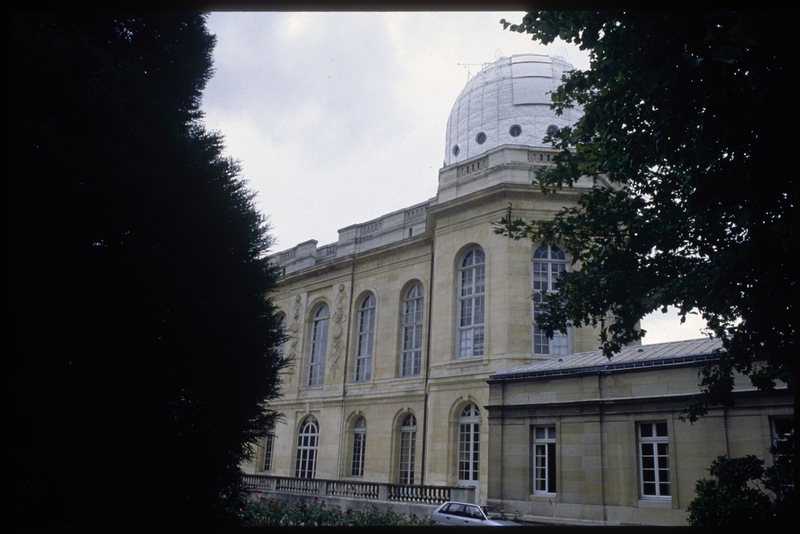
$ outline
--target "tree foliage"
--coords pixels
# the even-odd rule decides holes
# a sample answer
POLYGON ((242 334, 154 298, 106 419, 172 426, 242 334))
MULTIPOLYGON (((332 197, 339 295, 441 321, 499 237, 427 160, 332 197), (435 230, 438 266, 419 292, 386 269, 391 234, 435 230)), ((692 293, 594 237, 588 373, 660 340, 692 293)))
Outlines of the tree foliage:
POLYGON ((547 294, 539 324, 549 333, 572 326, 594 325, 600 328, 600 347, 609 358, 623 346, 643 337, 638 321, 651 312, 676 306, 683 322, 687 313, 702 313, 710 333, 724 342, 719 362, 705 370, 701 382, 702 394, 685 412, 690 421, 704 414, 712 403, 730 404, 735 372, 745 373, 757 387, 767 390, 782 382, 795 391, 798 251, 795 245, 796 173, 790 164, 795 137, 796 59, 791 41, 793 17, 791 12, 681 11, 663 11, 536 11, 527 13, 519 24, 501 21, 507 30, 531 34, 533 39, 548 44, 558 37, 589 52, 590 70, 570 72, 552 96, 555 112, 577 105, 585 111, 579 122, 546 138, 558 149, 555 165, 537 173, 537 182, 545 192, 571 187, 580 176, 595 179, 596 186, 573 208, 565 208, 552 220, 525 221, 507 217, 495 223, 495 232, 513 238, 562 244, 581 267, 561 279, 558 293, 547 294), (612 181, 613 187, 600 187, 598 177, 612 181))
POLYGON ((267 221, 257 210, 236 162, 222 156, 222 136, 204 130, 200 108, 202 92, 212 73, 213 36, 207 32, 203 13, 15 13, 12 18, 11 183, 12 275, 12 523, 16 526, 170 526, 211 525, 229 519, 237 497, 240 467, 274 416, 267 404, 279 394, 278 372, 287 363, 277 349, 283 336, 269 295, 277 279, 277 269, 263 259, 271 242, 267 221))
POLYGON ((791 475, 794 471, 794 433, 769 449, 775 458, 774 465, 764 468, 764 460, 752 455, 735 458, 717 456, 708 470, 714 479, 701 479, 695 484, 696 496, 687 507, 689 523, 693 526, 794 526, 796 517, 794 483, 791 475))

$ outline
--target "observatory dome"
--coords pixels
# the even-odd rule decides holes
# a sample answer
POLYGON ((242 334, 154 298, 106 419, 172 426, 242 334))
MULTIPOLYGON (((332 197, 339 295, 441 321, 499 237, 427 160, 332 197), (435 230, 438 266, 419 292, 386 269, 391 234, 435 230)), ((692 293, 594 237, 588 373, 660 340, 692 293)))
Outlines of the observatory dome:
POLYGON ((550 93, 560 85, 563 73, 575 68, 561 58, 535 54, 522 54, 501 58, 486 66, 469 80, 457 98, 449 115, 446 132, 445 167, 475 157, 501 145, 520 145, 545 148, 551 145, 542 141, 549 129, 575 124, 583 111, 579 109, 569 109, 559 116, 550 108, 552 103, 550 93))

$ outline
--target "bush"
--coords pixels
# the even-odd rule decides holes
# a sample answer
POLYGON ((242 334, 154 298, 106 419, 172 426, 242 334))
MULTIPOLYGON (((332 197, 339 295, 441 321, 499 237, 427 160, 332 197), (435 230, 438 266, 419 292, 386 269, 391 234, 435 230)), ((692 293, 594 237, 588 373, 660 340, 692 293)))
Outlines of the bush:
POLYGON ((373 506, 363 509, 349 509, 343 510, 338 506, 330 506, 316 497, 311 504, 300 502, 291 503, 273 499, 263 499, 252 501, 248 501, 240 513, 240 517, 244 526, 406 526, 428 526, 433 525, 428 518, 420 518, 415 515, 402 514, 389 509, 384 509, 373 506))
POLYGON ((775 458, 775 464, 765 469, 764 460, 752 455, 736 458, 719 456, 712 462, 709 472, 716 480, 700 479, 696 484, 696 495, 687 508, 689 524, 693 526, 763 526, 767 525, 780 526, 794 525, 796 520, 794 482, 794 434, 792 433, 768 450, 775 458))

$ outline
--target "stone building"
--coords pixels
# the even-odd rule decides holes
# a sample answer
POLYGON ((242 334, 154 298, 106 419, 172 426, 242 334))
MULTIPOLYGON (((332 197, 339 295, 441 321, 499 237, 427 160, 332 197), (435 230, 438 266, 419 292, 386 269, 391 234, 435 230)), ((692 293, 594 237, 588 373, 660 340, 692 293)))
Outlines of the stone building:
POLYGON ((550 110, 550 91, 556 88, 564 71, 572 67, 561 59, 538 55, 520 55, 496 60, 470 79, 454 104, 447 124, 444 159, 436 197, 381 217, 340 229, 338 242, 320 245, 314 239, 273 255, 284 273, 273 299, 284 314, 286 330, 291 337, 283 349, 295 362, 283 377, 282 396, 272 407, 285 415, 268 439, 268 448, 253 470, 277 475, 417 484, 474 485, 480 502, 486 500, 488 464, 487 377, 495 371, 596 347, 596 332, 575 330, 549 340, 532 323, 537 308, 530 298, 535 288, 551 288, 559 272, 570 268, 567 254, 556 247, 538 247, 493 234, 491 223, 509 212, 526 219, 549 217, 564 206, 573 204, 583 188, 592 187, 589 181, 567 191, 545 196, 530 184, 536 166, 547 165, 555 152, 543 140, 548 130, 576 122, 579 110, 557 116, 550 110))
MULTIPOLYGON (((498 59, 471 78, 455 101, 447 123, 444 160, 435 197, 381 217, 341 228, 337 242, 320 245, 312 239, 272 256, 284 273, 273 296, 289 336, 283 350, 294 362, 282 377, 282 397, 271 404, 284 417, 267 435, 254 465, 244 466, 247 473, 288 477, 420 485, 473 486, 476 502, 499 501, 532 516, 559 513, 576 517, 602 518, 597 512, 578 509, 574 496, 556 496, 564 506, 545 509, 530 488, 530 435, 522 428, 539 420, 530 414, 513 421, 514 431, 506 427, 504 398, 496 388, 529 387, 529 380, 512 380, 506 370, 550 362, 597 348, 597 332, 590 328, 572 329, 550 339, 534 324, 540 290, 552 290, 559 274, 572 268, 568 253, 559 247, 516 241, 494 234, 491 223, 510 213, 525 220, 549 218, 593 185, 588 178, 572 188, 546 195, 530 184, 537 167, 550 164, 555 151, 543 139, 550 130, 574 123, 582 111, 575 109, 558 116, 550 108, 550 94, 571 66, 560 58, 527 54, 498 59)), ((596 394, 568 381, 576 398, 586 392, 589 405, 596 394)), ((565 474, 561 486, 594 491, 599 485, 573 487, 565 474)), ((523 392, 513 396, 514 405, 526 403, 523 392)), ((585 431, 605 431, 605 427, 594 422, 585 431)), ((695 478, 701 478, 708 463, 697 467, 695 478)), ((556 426, 556 436, 570 426, 556 426)))
POLYGON ((598 350, 536 362, 496 372, 490 376, 489 421, 489 457, 503 460, 489 463, 489 502, 507 510, 518 510, 523 516, 547 518, 574 524, 687 526, 686 508, 695 497, 695 483, 702 478, 711 478, 707 470, 716 456, 741 457, 751 453, 772 463, 768 447, 793 430, 793 396, 782 383, 775 392, 758 392, 747 377, 737 376, 734 407, 716 407, 692 424, 680 416, 691 396, 698 394, 699 368, 718 357, 719 340, 700 339, 627 347, 609 360, 598 350))

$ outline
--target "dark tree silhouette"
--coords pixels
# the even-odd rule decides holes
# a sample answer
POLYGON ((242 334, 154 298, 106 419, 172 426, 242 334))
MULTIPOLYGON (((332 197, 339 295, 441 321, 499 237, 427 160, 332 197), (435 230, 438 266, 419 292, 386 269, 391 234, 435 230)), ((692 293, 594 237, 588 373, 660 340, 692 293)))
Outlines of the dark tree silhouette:
POLYGON ((795 243, 796 172, 790 164, 796 138, 796 47, 791 41, 794 13, 787 11, 538 11, 527 13, 519 24, 501 21, 505 27, 550 44, 557 36, 590 52, 591 69, 573 72, 553 96, 555 111, 578 104, 586 111, 577 124, 549 136, 559 151, 556 166, 536 174, 539 185, 546 190, 570 187, 580 176, 605 176, 619 187, 595 187, 572 209, 566 209, 549 221, 525 221, 508 217, 498 222, 494 230, 514 238, 563 244, 582 267, 561 279, 560 292, 547 295, 540 323, 550 334, 571 325, 595 324, 601 328, 600 346, 609 358, 624 345, 642 338, 637 322, 650 312, 675 305, 682 316, 699 309, 711 333, 724 342, 719 362, 706 370, 701 382, 704 394, 686 409, 690 421, 705 413, 709 404, 730 404, 734 372, 742 372, 764 391, 782 382, 794 392, 797 363, 797 292, 798 250, 795 243))
POLYGON ((267 219, 257 211, 236 162, 222 156, 222 136, 204 130, 200 108, 202 92, 212 72, 213 36, 206 30, 204 13, 92 13, 15 13, 12 18, 11 173, 10 177, 12 322, 12 522, 13 526, 206 526, 227 523, 238 498, 239 467, 275 415, 267 404, 279 394, 279 372, 287 363, 278 351, 282 335, 270 297, 278 272, 263 258, 271 243, 267 219))

